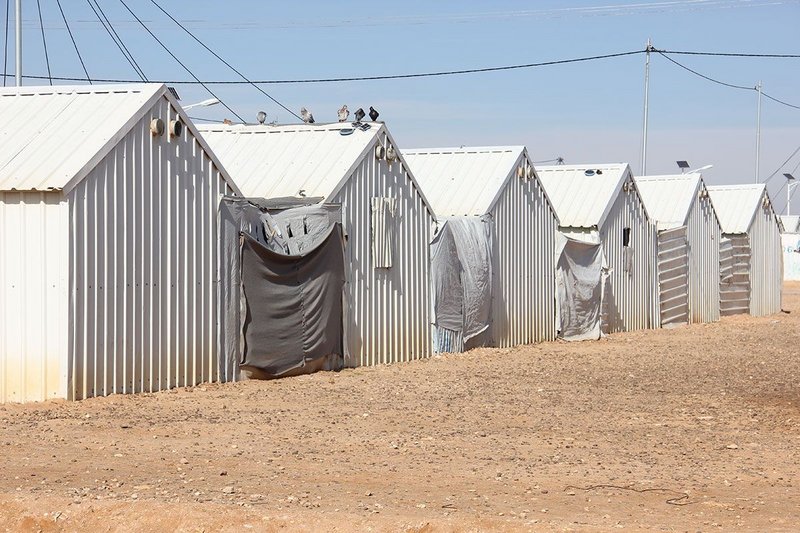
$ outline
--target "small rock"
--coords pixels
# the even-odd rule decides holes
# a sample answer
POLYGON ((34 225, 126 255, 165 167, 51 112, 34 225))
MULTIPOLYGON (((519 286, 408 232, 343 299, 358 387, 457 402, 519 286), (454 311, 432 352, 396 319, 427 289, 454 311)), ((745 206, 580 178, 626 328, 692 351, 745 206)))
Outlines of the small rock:
POLYGON ((729 444, 725 447, 728 449, 738 449, 738 445, 734 444, 729 444))
POLYGON ((232 494, 236 491, 235 490, 233 486, 225 486, 222 490, 223 493, 228 494, 232 494))
POLYGON ((184 457, 183 456, 180 460, 180 463, 183 464, 187 464, 190 462, 184 457))

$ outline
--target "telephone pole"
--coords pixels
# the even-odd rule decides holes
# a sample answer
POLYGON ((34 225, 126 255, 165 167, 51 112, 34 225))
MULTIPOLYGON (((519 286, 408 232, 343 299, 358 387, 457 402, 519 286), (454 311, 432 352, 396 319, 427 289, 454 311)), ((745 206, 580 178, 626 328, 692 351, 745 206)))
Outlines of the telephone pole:
POLYGON ((650 60, 650 54, 653 49, 652 43, 650 38, 648 38, 646 49, 645 74, 643 126, 642 141, 641 168, 641 175, 646 176, 647 160, 648 121, 649 105, 649 82, 650 60))

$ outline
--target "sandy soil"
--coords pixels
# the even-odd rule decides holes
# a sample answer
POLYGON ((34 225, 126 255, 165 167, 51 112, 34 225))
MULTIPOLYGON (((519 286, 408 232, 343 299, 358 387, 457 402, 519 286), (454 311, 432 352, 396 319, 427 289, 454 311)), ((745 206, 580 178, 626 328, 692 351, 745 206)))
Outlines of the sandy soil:
POLYGON ((203 386, 156 394, 0 407, 0 450, 4 472, 0 479, 0 526, 9 530, 182 531, 251 530, 435 531, 494 530, 795 530, 800 522, 800 284, 787 286, 784 307, 794 312, 763 318, 737 317, 714 324, 614 335, 602 341, 570 344, 560 342, 509 349, 481 349, 409 364, 326 373, 275 381, 203 386))

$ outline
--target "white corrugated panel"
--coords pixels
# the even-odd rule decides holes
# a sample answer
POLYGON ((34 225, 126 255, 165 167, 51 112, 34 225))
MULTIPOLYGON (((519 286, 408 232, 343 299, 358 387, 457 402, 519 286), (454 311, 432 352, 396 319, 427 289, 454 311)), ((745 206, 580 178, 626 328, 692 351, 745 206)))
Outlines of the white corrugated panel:
POLYGON ((659 287, 660 323, 662 327, 688 323, 689 317, 689 266, 687 234, 687 229, 684 225, 673 229, 663 230, 658 233, 658 277, 659 287))
POLYGON ((493 219, 493 297, 490 336, 481 335, 475 342, 485 342, 504 347, 555 339, 555 276, 554 237, 558 227, 557 219, 524 147, 514 147, 476 147, 404 150, 403 154, 428 198, 433 203, 437 216, 479 215, 490 214, 493 219))
POLYGON ((429 245, 433 220, 432 211, 402 157, 389 162, 384 155, 390 147, 396 151, 396 145, 383 124, 373 123, 368 131, 358 129, 346 135, 339 133, 350 124, 279 126, 205 127, 202 132, 246 196, 265 198, 291 196, 319 197, 327 202, 342 204, 342 224, 347 235, 346 262, 350 266, 345 287, 345 324, 346 362, 347 366, 370 365, 412 360, 430 355, 431 341, 430 328, 429 245), (377 228, 381 233, 390 232, 391 250, 382 248, 383 257, 391 256, 391 268, 384 268, 374 262, 373 251, 374 235, 372 201, 380 198, 393 200, 396 209, 390 226, 377 228), (383 147, 381 160, 376 158, 376 149, 383 147))
POLYGON ((636 183, 651 219, 657 223, 658 229, 671 229, 685 225, 691 208, 701 184, 701 176, 698 172, 688 174, 636 177, 636 183))
POLYGON ((583 228, 599 227, 603 224, 622 185, 630 175, 630 167, 626 164, 601 164, 599 165, 571 165, 537 166, 536 171, 551 202, 562 227, 583 228))
POLYGON ((765 192, 765 184, 747 184, 741 185, 708 186, 708 190, 724 234, 737 234, 746 233, 750 227, 758 207, 765 192))
MULTIPOLYGON (((0 210, 17 222, 11 227, 32 229, 26 239, 11 238, 0 241, 0 254, 18 258, 3 265, 0 301, 23 300, 28 309, 15 328, 26 332, 22 343, 9 332, 0 341, 4 359, 16 359, 43 376, 35 388, 28 382, 9 383, 10 374, 4 375, 5 388, 27 389, 21 400, 57 397, 76 399, 105 394, 157 390, 215 379, 218 299, 217 206, 222 195, 239 193, 163 85, 148 86, 148 106, 127 106, 121 92, 109 102, 107 93, 95 87, 76 94, 57 88, 27 88, 13 99, 27 114, 32 112, 26 97, 44 108, 51 107, 46 96, 61 105, 65 94, 72 99, 53 120, 57 122, 77 109, 83 110, 82 127, 104 130, 112 117, 116 133, 102 135, 103 143, 77 129, 72 135, 87 142, 78 150, 73 139, 63 140, 64 132, 46 127, 23 149, 28 165, 7 152, 0 180, 6 187, 55 187, 54 192, 0 193, 0 210), (166 124, 181 118, 186 127, 180 137, 152 136, 148 125, 155 116, 166 124), (47 154, 49 148, 74 176, 57 171, 57 180, 46 175, 53 170, 48 162, 36 165, 31 154, 47 154), (79 151, 67 159, 60 152, 62 143, 79 151), (105 112, 118 103, 130 116, 105 112), (30 276, 20 285, 20 267, 30 276), (89 148, 100 150, 96 153, 80 151, 89 148), (97 108, 86 103, 96 98, 97 108)), ((133 103, 141 101, 136 89, 126 93, 133 103)), ((15 127, 4 122, 1 127, 5 133, 15 127)))
POLYGON ((608 333, 652 328, 657 324, 659 313, 657 271, 657 233, 655 225, 648 218, 646 210, 628 170, 628 176, 616 197, 600 230, 600 238, 609 268, 603 303, 603 329, 608 333), (630 231, 629 246, 624 246, 625 229, 630 231))
POLYGON ((122 127, 156 96, 163 86, 159 84, 137 84, 110 86, 46 87, 0 88, 0 190, 41 190, 62 189, 82 171, 88 171, 87 165, 109 144, 115 142, 122 127))
MULTIPOLYGON (((216 379, 218 275, 217 209, 221 196, 234 193, 191 132, 186 131, 179 139, 151 136, 149 129, 150 114, 146 114, 69 195, 71 236, 70 243, 72 297, 70 340, 71 361, 69 397, 76 399, 99 395, 162 390, 216 379)), ((175 110, 166 99, 159 99, 152 112, 166 121, 176 118, 175 110)))
POLYGON ((492 337, 497 346, 504 347, 550 340, 556 338, 555 275, 555 236, 558 229, 558 222, 543 187, 534 172, 525 150, 510 170, 512 174, 500 192, 491 212, 494 222, 493 248, 494 254, 493 265, 494 281, 492 315, 492 337), (516 167, 523 167, 523 178, 516 177, 516 167))
POLYGON ((719 300, 720 256, 720 243, 722 235, 718 219, 704 185, 701 183, 701 189, 692 205, 687 222, 687 232, 689 248, 689 299, 690 319, 691 323, 706 323, 718 320, 720 316, 719 300))
POLYGON ((66 397, 68 361, 69 278, 69 239, 68 208, 60 193, 34 192, 0 192, 0 402, 42 401, 48 399, 66 397))
POLYGON ((242 126, 208 125, 198 126, 200 132, 223 162, 227 171, 235 178, 237 184, 246 196, 269 198, 304 196, 329 198, 349 176, 368 148, 374 146, 377 138, 385 129, 380 123, 372 123, 370 129, 363 131, 358 128, 348 135, 339 134, 343 128, 350 128, 350 124, 334 124, 277 126, 261 125, 242 126))
POLYGON ((750 267, 751 288, 750 307, 750 314, 754 316, 763 316, 779 312, 781 308, 781 303, 783 276, 783 258, 780 229, 778 220, 768 196, 766 190, 758 206, 749 232, 751 260, 750 267))
POLYGON ((491 147, 434 148, 428 149, 403 149, 402 154, 438 217, 488 214, 505 184, 514 174, 517 164, 525 150, 524 146, 499 146, 491 147))
MULTIPOLYGON (((342 188, 330 201, 342 204, 343 225, 348 237, 346 248, 346 264, 350 265, 345 291, 346 316, 345 337, 348 347, 346 364, 350 366, 383 364, 418 359, 431 354, 429 267, 429 247, 433 218, 428 205, 418 191, 404 165, 398 161, 390 164, 371 155, 375 146, 371 146, 366 156, 360 159, 342 188), (394 198, 396 203, 394 222, 393 262, 391 268, 379 268, 373 263, 371 235, 371 200, 377 197, 394 198)), ((385 132, 375 143, 381 142, 385 146, 393 141, 385 132)))
POLYGON ((720 247, 720 312, 722 316, 727 316, 738 314, 748 313, 750 304, 750 246, 747 234, 723 236, 720 247))

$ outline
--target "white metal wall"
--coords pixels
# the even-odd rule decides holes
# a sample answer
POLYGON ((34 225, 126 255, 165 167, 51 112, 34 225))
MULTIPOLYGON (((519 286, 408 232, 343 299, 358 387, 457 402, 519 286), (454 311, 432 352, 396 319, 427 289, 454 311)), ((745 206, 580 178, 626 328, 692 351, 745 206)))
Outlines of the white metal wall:
POLYGON ((658 268, 660 319, 660 326, 668 326, 688 323, 689 317, 689 279, 689 253, 687 239, 687 228, 683 226, 678 228, 660 231, 658 235, 658 268))
POLYGON ((719 304, 720 300, 719 286, 720 272, 720 251, 721 229, 710 198, 707 194, 702 194, 706 187, 702 185, 700 196, 693 202, 687 222, 687 232, 689 247, 689 307, 691 323, 706 323, 719 320, 720 314, 719 304))
MULTIPOLYGON (((429 247, 433 218, 399 159, 390 164, 385 160, 375 160, 374 145, 344 186, 330 201, 342 204, 343 225, 347 234, 346 259, 351 266, 345 290, 345 341, 349 351, 346 366, 365 366, 413 360, 429 356, 431 352, 431 336, 429 270, 429 247), (372 197, 390 197, 398 199, 395 219, 392 268, 375 268, 372 261, 371 240, 371 201, 372 197)), ((385 134, 378 142, 388 143, 385 134)))
MULTIPOLYGON (((556 337, 555 278, 555 235, 558 228, 556 219, 538 179, 521 179, 514 175, 503 190, 491 214, 494 220, 493 251, 493 270, 494 284, 492 308, 492 335, 494 346, 505 347, 551 340, 556 337)), ((526 175, 531 163, 522 155, 514 167, 524 166, 526 175)))
POLYGON ((749 309, 751 289, 750 282, 750 247, 748 235, 723 235, 720 246, 720 315, 725 316, 747 313, 749 309))
POLYGON ((749 230, 751 250, 751 285, 750 314, 754 316, 763 316, 779 312, 781 308, 781 300, 783 276, 783 258, 780 232, 777 217, 769 204, 768 198, 764 196, 767 202, 762 201, 757 211, 749 230))
POLYGON ((151 114, 144 117, 69 195, 71 322, 69 334, 70 366, 69 398, 80 399, 89 396, 160 390, 216 379, 218 255, 217 250, 217 209, 221 195, 232 192, 187 128, 179 139, 170 139, 168 133, 152 138, 149 129, 150 118, 159 117, 166 123, 178 117, 164 97, 155 104, 151 114))
POLYGON ((42 401, 47 399, 66 397, 68 343, 68 208, 60 192, 0 192, 0 402, 42 401))
POLYGON ((603 310, 603 328, 606 333, 652 328, 659 312, 657 295, 658 287, 656 274, 657 256, 657 235, 655 225, 648 220, 644 206, 634 186, 632 178, 627 177, 625 189, 620 191, 600 232, 600 236, 609 267, 609 274, 604 295, 603 310), (623 245, 623 228, 631 228, 630 250, 625 251, 623 245), (626 269, 626 261, 630 268, 626 269))

